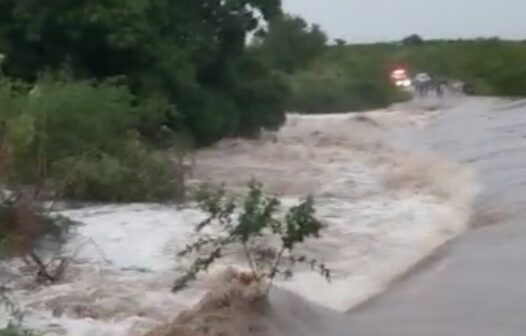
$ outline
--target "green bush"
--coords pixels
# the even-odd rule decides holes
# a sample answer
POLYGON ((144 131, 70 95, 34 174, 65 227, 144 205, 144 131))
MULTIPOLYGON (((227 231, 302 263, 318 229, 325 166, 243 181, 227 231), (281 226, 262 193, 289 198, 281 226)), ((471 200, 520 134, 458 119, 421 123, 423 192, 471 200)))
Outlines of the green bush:
POLYGON ((298 70, 306 67, 312 60, 321 55, 325 51, 328 38, 318 25, 310 25, 300 17, 285 14, 277 17, 270 21, 266 32, 255 38, 253 49, 254 53, 273 69, 281 71, 290 74, 298 70))
POLYGON ((8 328, 0 329, 0 336, 29 336, 34 335, 34 334, 26 330, 21 329, 16 327, 6 327, 8 328))
POLYGON ((123 87, 106 83, 92 83, 85 81, 53 80, 43 77, 30 92, 16 90, 12 82, 6 81, 2 82, 2 91, 0 113, 0 119, 5 122, 8 139, 13 151, 17 171, 28 174, 38 165, 38 160, 45 159, 45 168, 49 168, 51 162, 91 152, 117 152, 120 147, 126 132, 138 123, 140 110, 133 105, 133 96, 123 87))
POLYGON ((402 92, 398 92, 383 83, 371 80, 335 77, 319 78, 306 74, 305 76, 299 75, 295 78, 292 87, 292 93, 287 107, 291 110, 308 113, 352 112, 385 107, 396 101, 402 100, 404 96, 402 92))
POLYGON ((292 93, 288 102, 288 109, 300 112, 343 112, 379 108, 401 100, 408 99, 409 95, 396 89, 389 81, 389 74, 393 67, 401 65, 406 66, 411 74, 425 72, 441 78, 460 79, 473 85, 477 94, 503 96, 526 96, 526 44, 522 42, 503 41, 496 39, 487 40, 427 41, 420 43, 382 43, 366 45, 339 45, 328 47, 326 51, 309 65, 287 77, 292 93))
MULTIPOLYGON (((270 69, 266 68, 259 72, 246 72, 246 60, 255 62, 257 58, 246 52, 246 37, 258 30, 262 21, 269 21, 281 13, 281 2, 277 0, 220 1, 200 0, 164 0, 130 1, 114 0, 89 2, 81 1, 44 3, 39 0, 5 1, 0 4, 0 53, 5 54, 2 70, 8 76, 33 82, 41 72, 48 70, 57 71, 66 65, 75 80, 90 79, 105 80, 117 76, 141 101, 165 101, 177 106, 179 114, 174 118, 173 109, 162 109, 152 119, 150 114, 142 115, 141 122, 134 125, 146 136, 155 138, 160 125, 164 125, 177 133, 183 130, 193 134, 196 144, 205 145, 227 136, 256 135, 260 129, 284 120, 283 95, 275 93, 270 69), (264 98, 250 101, 250 112, 246 103, 247 95, 238 89, 246 85, 248 80, 258 82, 259 94, 264 98)), ((94 119, 99 117, 103 124, 109 116, 98 116, 98 111, 92 111, 94 119)), ((87 101, 86 109, 90 109, 96 102, 87 101)), ((117 110, 116 119, 121 105, 106 107, 117 110)))
MULTIPOLYGON (((155 121, 155 114, 172 110, 164 100, 139 104, 127 88, 110 82, 96 83, 85 81, 75 81, 46 77, 38 82, 30 92, 25 88, 20 89, 13 82, 5 81, 0 85, 0 109, 0 119, 3 123, 1 142, 3 146, 3 163, 7 168, 2 182, 14 190, 22 185, 32 185, 51 184, 54 192, 68 198, 95 201, 154 201, 176 197, 183 194, 182 169, 164 155, 151 149, 134 129, 144 120, 155 121)), ((169 130, 163 138, 162 132, 157 132, 159 140, 175 140, 175 134, 169 130)))
POLYGON ((105 151, 114 152, 119 148, 123 135, 139 123, 141 110, 134 105, 134 97, 125 87, 109 83, 94 83, 87 81, 55 80, 44 78, 38 82, 33 90, 26 98, 22 105, 23 113, 34 119, 35 127, 42 133, 38 136, 44 137, 49 159, 52 160, 92 151, 105 151))
POLYGON ((381 44, 365 46, 352 46, 346 47, 347 54, 352 55, 362 52, 366 52, 371 55, 383 55, 388 64, 405 64, 413 74, 420 72, 426 72, 439 77, 459 79, 471 83, 479 95, 512 96, 526 96, 526 44, 522 42, 507 41, 496 39, 478 39, 480 40, 428 41, 416 46, 408 46, 393 44, 381 44))
POLYGON ((184 186, 183 167, 175 160, 171 160, 166 153, 150 150, 135 137, 131 137, 124 145, 121 152, 114 155, 102 154, 68 158, 57 163, 56 168, 60 175, 67 177, 62 192, 66 198, 85 201, 128 202, 150 202, 166 200, 178 200, 184 196, 184 186))
POLYGON ((331 271, 322 263, 311 257, 297 254, 297 247, 310 238, 319 238, 324 226, 316 216, 313 197, 308 197, 283 213, 280 208, 280 201, 276 198, 265 195, 262 184, 254 180, 248 184, 247 192, 240 201, 227 194, 225 190, 208 185, 203 186, 196 192, 196 201, 208 217, 196 226, 197 239, 177 254, 181 257, 189 256, 195 258, 188 270, 175 280, 173 288, 174 293, 181 290, 197 277, 199 273, 204 272, 233 248, 243 252, 245 260, 251 270, 250 279, 257 281, 262 281, 269 291, 276 276, 293 277, 293 268, 299 264, 306 264, 330 281, 331 271), (203 232, 204 227, 213 227, 221 235, 208 235, 203 232))
POLYGON ((308 68, 288 77, 292 92, 288 102, 288 109, 296 111, 310 113, 351 112, 384 107, 406 98, 403 92, 394 87, 388 80, 388 73, 384 71, 386 62, 383 55, 370 55, 366 53, 360 53, 348 54, 345 47, 334 47, 314 62, 308 68))

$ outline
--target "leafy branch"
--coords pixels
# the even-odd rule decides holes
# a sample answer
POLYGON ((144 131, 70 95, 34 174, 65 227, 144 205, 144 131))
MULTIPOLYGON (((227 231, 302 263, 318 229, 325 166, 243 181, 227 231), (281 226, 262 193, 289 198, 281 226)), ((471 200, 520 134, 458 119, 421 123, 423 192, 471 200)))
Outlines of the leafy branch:
POLYGON ((315 216, 314 200, 309 196, 297 205, 289 209, 284 216, 279 216, 281 204, 277 198, 266 196, 263 192, 263 185, 253 179, 248 185, 248 192, 240 202, 227 194, 223 186, 216 188, 209 185, 203 185, 195 195, 200 208, 209 215, 197 225, 196 232, 201 236, 178 253, 178 257, 196 256, 194 260, 186 272, 175 281, 172 290, 175 292, 183 289, 201 273, 208 270, 210 266, 223 257, 229 249, 240 250, 247 262, 255 279, 259 281, 267 280, 269 290, 276 276, 281 275, 287 278, 292 277, 294 267, 298 264, 306 264, 330 281, 331 273, 324 264, 320 263, 315 259, 304 256, 296 256, 294 253, 297 246, 309 238, 319 238, 323 225, 315 216), (208 227, 216 234, 203 234, 203 230, 208 227))

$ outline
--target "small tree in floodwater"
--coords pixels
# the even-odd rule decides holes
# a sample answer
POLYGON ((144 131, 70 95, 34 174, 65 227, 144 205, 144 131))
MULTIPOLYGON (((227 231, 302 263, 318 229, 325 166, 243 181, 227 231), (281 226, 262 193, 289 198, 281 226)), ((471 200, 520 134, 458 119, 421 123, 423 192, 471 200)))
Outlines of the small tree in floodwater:
POLYGON ((254 279, 258 281, 268 280, 268 291, 277 275, 281 275, 287 278, 292 277, 294 266, 298 264, 306 264, 329 280, 331 274, 324 264, 320 263, 316 260, 303 255, 295 255, 295 248, 309 237, 319 238, 323 225, 315 216, 314 202, 312 197, 308 197, 297 205, 288 209, 284 216, 279 216, 281 202, 277 198, 267 196, 263 193, 261 184, 253 180, 248 186, 248 192, 240 203, 235 198, 227 195, 224 188, 215 188, 205 185, 197 193, 197 200, 201 209, 208 214, 207 218, 198 225, 196 229, 200 236, 197 240, 178 253, 179 258, 195 254, 197 256, 187 271, 175 281, 173 288, 174 292, 184 289, 190 281, 195 280, 199 273, 207 270, 213 264, 229 252, 241 249, 250 268, 254 279), (213 227, 213 231, 218 233, 211 235, 206 235, 202 233, 205 227, 213 227))

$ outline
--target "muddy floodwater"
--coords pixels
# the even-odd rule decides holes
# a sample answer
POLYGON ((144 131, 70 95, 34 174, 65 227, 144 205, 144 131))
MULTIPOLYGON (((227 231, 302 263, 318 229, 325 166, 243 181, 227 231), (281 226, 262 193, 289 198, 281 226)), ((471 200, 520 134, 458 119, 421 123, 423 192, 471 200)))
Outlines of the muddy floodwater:
MULTIPOLYGON (((306 242, 301 251, 324 261, 334 274, 330 283, 308 269, 298 269, 291 280, 278 281, 268 304, 243 310, 252 324, 237 323, 228 333, 232 335, 410 335, 521 335, 526 326, 522 319, 526 297, 526 271, 521 262, 526 254, 526 230, 522 224, 526 182, 526 106, 519 101, 509 102, 498 99, 457 97, 453 99, 417 101, 367 113, 309 116, 289 115, 286 125, 277 133, 265 134, 260 140, 227 140, 196 154, 193 179, 225 183, 231 192, 239 192, 248 180, 255 178, 263 182, 267 191, 280 197, 286 206, 309 194, 315 195, 317 214, 327 226, 321 239, 306 242)), ((45 335, 88 336, 136 336, 170 322, 183 310, 194 306, 215 283, 216 270, 202 277, 190 289, 178 294, 170 294, 171 282, 189 262, 176 256, 176 252, 195 236, 194 227, 204 216, 190 204, 184 207, 144 204, 98 206, 68 210, 61 213, 81 223, 73 231, 63 251, 74 258, 62 282, 51 286, 37 286, 21 260, 3 261, 0 276, 13 302, 26 312, 22 324, 45 335)), ((243 259, 234 254, 217 267, 232 265, 244 267, 243 259)), ((8 321, 7 312, 0 313, 0 321, 8 321)))
POLYGON ((379 336, 426 335, 454 336, 461 335, 494 336, 523 336, 526 329, 525 313, 526 309, 526 216, 526 101, 507 101, 480 98, 468 100, 452 109, 446 110, 423 131, 410 132, 405 140, 412 146, 428 149, 477 170, 483 189, 476 201, 470 232, 438 251, 436 256, 419 270, 396 285, 389 291, 349 315, 349 335, 375 335, 379 336))

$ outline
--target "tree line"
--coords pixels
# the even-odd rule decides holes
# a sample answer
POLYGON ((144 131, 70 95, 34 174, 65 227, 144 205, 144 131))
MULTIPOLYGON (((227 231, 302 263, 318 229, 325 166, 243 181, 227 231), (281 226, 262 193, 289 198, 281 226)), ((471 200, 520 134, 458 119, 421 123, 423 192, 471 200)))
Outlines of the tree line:
POLYGON ((340 39, 331 41, 319 26, 310 24, 301 18, 283 13, 280 0, 94 0, 41 2, 36 0, 0 0, 0 137, 3 163, 4 185, 33 184, 56 187, 58 179, 67 178, 59 193, 80 200, 126 201, 167 199, 184 193, 183 170, 180 159, 175 167, 172 158, 184 155, 189 147, 209 145, 225 137, 257 137, 263 129, 275 130, 285 122, 285 111, 312 113, 357 111, 384 107, 409 97, 389 83, 389 73, 393 65, 403 64, 413 72, 421 71, 468 81, 482 94, 519 96, 526 94, 525 44, 494 39, 467 41, 426 41, 416 34, 399 42, 368 45, 350 45, 340 39), (172 157, 160 152, 168 148, 178 151, 172 157))

